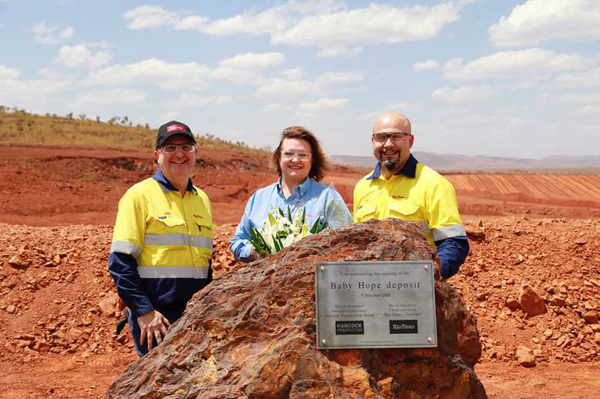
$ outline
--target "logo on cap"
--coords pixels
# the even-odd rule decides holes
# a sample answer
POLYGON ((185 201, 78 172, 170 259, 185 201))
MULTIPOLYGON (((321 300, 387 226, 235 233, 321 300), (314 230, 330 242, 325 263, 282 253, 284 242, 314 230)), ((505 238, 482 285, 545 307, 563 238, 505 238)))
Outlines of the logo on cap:
POLYGON ((174 131, 186 131, 185 127, 181 125, 176 124, 172 124, 174 125, 167 126, 166 130, 170 133, 174 131))

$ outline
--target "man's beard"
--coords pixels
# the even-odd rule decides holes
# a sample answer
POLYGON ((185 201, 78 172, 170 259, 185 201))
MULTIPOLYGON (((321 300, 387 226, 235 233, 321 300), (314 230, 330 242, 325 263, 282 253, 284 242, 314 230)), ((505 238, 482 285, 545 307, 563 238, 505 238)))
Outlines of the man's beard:
MULTIPOLYGON (((384 168, 389 171, 392 172, 396 171, 400 163, 401 154, 401 150, 398 155, 398 159, 396 161, 386 160, 382 160, 381 163, 384 168)), ((380 153, 380 159, 384 158, 383 157, 383 153, 380 153)))
POLYGON ((383 167, 389 171, 394 171, 397 167, 399 164, 399 162, 397 161, 389 161, 385 160, 387 161, 382 161, 382 163, 383 167))

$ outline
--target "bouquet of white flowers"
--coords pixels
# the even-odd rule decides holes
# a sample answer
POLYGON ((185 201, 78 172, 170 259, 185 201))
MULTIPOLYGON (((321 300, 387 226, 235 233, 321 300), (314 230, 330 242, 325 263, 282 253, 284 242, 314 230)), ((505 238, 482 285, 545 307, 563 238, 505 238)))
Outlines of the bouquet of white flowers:
POLYGON ((306 212, 306 208, 297 208, 293 214, 288 206, 287 215, 283 210, 273 207, 273 211, 268 213, 268 217, 260 230, 256 228, 251 228, 250 231, 251 236, 250 241, 258 253, 263 257, 269 254, 274 254, 280 251, 284 248, 296 242, 309 235, 318 233, 327 227, 327 223, 319 217, 309 230, 305 220, 306 212))

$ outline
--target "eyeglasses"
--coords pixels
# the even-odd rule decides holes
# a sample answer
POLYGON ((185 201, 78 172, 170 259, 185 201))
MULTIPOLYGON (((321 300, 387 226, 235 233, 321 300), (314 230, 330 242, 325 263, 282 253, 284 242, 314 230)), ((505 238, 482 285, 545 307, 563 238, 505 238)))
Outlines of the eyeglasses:
POLYGON ((285 152, 283 153, 282 154, 282 158, 285 160, 291 160, 294 158, 296 158, 301 161, 306 161, 310 159, 312 154, 308 153, 299 153, 289 152, 285 152))
POLYGON ((160 148, 163 152, 171 154, 176 152, 178 148, 182 150, 183 153, 190 153, 194 152, 195 148, 195 146, 191 144, 185 144, 181 145, 166 145, 160 148))
POLYGON ((373 141, 374 141, 381 144, 385 143, 388 139, 389 137, 393 143, 397 143, 401 142, 410 136, 411 136, 411 134, 403 132, 399 132, 401 133, 381 133, 373 134, 372 137, 373 141))

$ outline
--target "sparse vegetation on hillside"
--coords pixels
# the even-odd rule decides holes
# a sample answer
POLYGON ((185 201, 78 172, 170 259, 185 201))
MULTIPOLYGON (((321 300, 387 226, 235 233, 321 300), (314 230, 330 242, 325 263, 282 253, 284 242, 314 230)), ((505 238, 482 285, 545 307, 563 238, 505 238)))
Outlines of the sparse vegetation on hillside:
MULTIPOLYGON (((4 106, 0 106, 0 144, 48 146, 89 148, 102 148, 136 150, 153 149, 155 144, 156 130, 150 128, 148 124, 135 126, 127 116, 110 118, 107 122, 102 122, 99 116, 89 120, 83 113, 74 118, 72 112, 63 117, 55 114, 38 115, 14 108, 10 109, 4 106)), ((264 149, 255 149, 242 142, 233 142, 216 137, 210 134, 197 135, 198 145, 203 148, 210 148, 248 152, 266 153, 264 149)))

